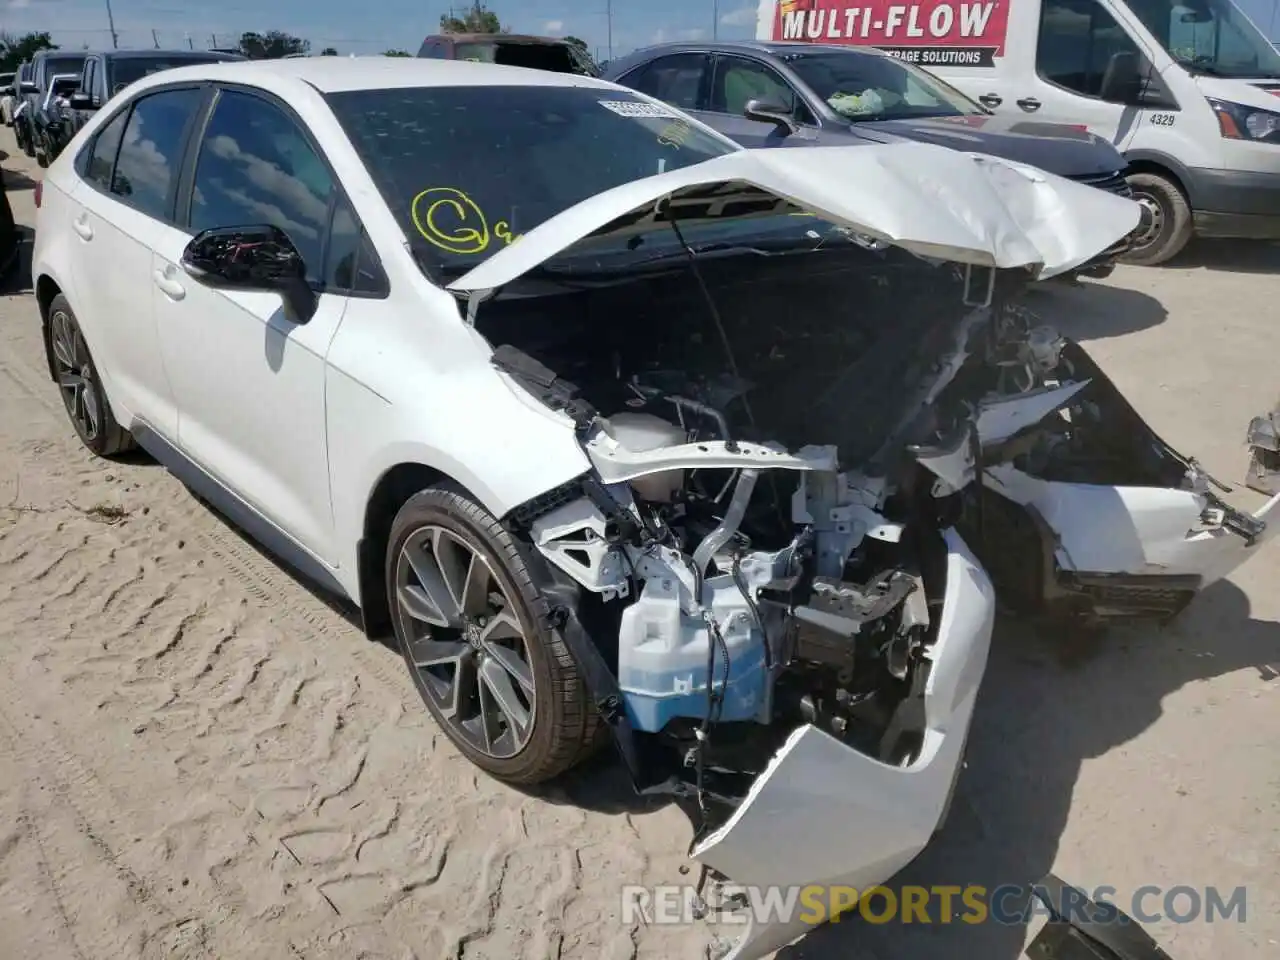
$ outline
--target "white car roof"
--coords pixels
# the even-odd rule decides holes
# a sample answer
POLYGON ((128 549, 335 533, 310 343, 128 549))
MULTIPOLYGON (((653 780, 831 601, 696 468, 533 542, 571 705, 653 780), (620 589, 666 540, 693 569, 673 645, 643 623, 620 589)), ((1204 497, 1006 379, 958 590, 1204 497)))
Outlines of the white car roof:
POLYGON ((580 75, 474 62, 395 57, 351 57, 318 56, 283 59, 218 62, 172 68, 148 77, 139 87, 178 81, 203 79, 245 83, 271 90, 286 89, 294 82, 303 81, 324 93, 358 90, 442 86, 519 86, 592 87, 604 89, 620 89, 615 84, 580 75))

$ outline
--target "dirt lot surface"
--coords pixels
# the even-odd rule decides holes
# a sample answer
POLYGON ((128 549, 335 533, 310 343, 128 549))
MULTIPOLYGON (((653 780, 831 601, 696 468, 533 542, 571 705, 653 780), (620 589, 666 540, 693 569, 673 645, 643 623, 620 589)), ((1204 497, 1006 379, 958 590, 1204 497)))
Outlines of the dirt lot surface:
MULTIPOLYGON (((606 764, 534 797, 479 776, 428 720, 394 652, 365 640, 349 617, 258 553, 156 464, 96 461, 79 446, 46 371, 35 304, 24 275, 21 290, 0 298, 0 889, 0 959, 39 960, 154 958, 438 958, 521 960, 701 957, 706 931, 620 923, 620 885, 689 881, 681 873, 691 825, 674 807, 638 805, 606 764)), ((1023 883, 1050 871, 1089 889, 1108 884, 1121 905, 1143 885, 1247 888, 1246 919, 1150 926, 1174 960, 1262 960, 1280 955, 1280 545, 1274 545, 1201 597, 1171 629, 1112 635, 1102 649, 1072 655, 1016 626, 1000 625, 955 807, 945 833, 900 879, 930 885, 1023 883)), ((1229 483, 1242 476, 1244 425, 1279 395, 1280 251, 1223 245, 1170 269, 1122 269, 1108 282, 1045 290, 1037 308, 1086 343, 1157 430, 1229 483)), ((1014 960, 1028 935, 1024 927, 843 923, 823 928, 781 955, 789 960, 926 960, 933 957, 1014 960)), ((33 226, 32 166, 1 132, 0 146, 18 220, 33 226)), ((1243 491, 1233 499, 1254 509, 1261 498, 1243 491)), ((1164 913, 1160 895, 1144 906, 1164 913)))

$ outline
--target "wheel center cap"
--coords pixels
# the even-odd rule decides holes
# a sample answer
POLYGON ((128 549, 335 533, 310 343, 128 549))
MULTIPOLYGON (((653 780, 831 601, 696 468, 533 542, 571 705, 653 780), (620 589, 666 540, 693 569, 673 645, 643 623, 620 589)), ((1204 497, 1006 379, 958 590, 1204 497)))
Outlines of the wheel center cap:
POLYGON ((482 628, 474 622, 470 622, 465 625, 463 632, 467 641, 474 649, 479 650, 481 647, 481 638, 482 628))

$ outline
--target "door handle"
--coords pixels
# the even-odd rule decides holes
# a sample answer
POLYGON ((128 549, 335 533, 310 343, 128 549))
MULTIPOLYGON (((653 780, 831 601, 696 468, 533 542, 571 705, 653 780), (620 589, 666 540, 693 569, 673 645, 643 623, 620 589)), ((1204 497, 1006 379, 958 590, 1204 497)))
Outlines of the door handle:
POLYGON ((83 216, 73 221, 73 228, 78 235, 85 241, 93 240, 94 232, 89 222, 87 217, 83 216))
POLYGON ((155 284, 165 295, 174 300, 180 300, 185 297, 186 289, 181 283, 167 276, 165 271, 158 268, 153 271, 153 280, 155 284))
POLYGON ((1042 105, 1040 101, 1034 98, 1028 98, 1023 98, 1016 101, 1017 105, 1028 111, 1034 111, 1039 109, 1042 105))
POLYGON ((979 102, 988 107, 995 108, 1002 104, 1003 100, 999 95, 992 93, 988 93, 978 97, 979 102))

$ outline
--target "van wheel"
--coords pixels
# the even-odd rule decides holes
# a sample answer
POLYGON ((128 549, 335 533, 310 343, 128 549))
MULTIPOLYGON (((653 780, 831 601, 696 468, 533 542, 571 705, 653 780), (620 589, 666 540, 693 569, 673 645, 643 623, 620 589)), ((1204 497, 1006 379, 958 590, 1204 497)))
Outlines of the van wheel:
POLYGON ((598 742, 596 713, 572 655, 549 621, 549 605, 536 587, 523 555, 526 547, 468 495, 446 486, 419 491, 404 504, 393 521, 386 558, 386 580, 395 636, 414 684, 430 713, 455 746, 477 766, 508 783, 531 785, 557 777, 586 756, 598 742))
POLYGON ((1133 199, 1142 206, 1142 219, 1136 235, 1134 247, 1121 258, 1126 262, 1141 265, 1156 265, 1166 262, 1181 252, 1191 238, 1193 226, 1191 208, 1179 187, 1166 177, 1152 173, 1136 173, 1127 178, 1133 193, 1133 199))

